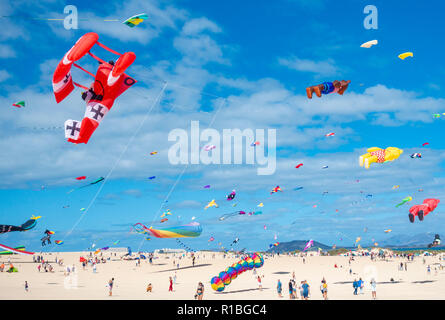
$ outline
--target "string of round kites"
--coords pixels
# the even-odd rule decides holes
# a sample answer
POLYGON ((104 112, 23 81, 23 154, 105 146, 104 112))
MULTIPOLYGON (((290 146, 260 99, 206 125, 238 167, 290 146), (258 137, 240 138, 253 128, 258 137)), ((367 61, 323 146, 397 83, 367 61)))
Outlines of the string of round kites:
POLYGON ((252 270, 254 268, 258 268, 262 267, 264 263, 264 259, 262 255, 258 252, 249 255, 238 262, 230 266, 224 271, 220 272, 218 276, 213 277, 210 281, 212 289, 218 292, 222 292, 225 288, 228 285, 242 273, 248 270, 252 270))

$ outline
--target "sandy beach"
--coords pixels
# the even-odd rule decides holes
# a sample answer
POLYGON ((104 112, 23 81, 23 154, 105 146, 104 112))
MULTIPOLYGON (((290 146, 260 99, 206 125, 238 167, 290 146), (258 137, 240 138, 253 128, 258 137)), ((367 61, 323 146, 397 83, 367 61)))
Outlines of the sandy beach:
MULTIPOLYGON (((138 267, 135 260, 121 260, 122 253, 103 253, 106 263, 99 263, 95 274, 90 264, 84 270, 79 260, 80 256, 89 257, 87 252, 62 252, 42 255, 54 267, 54 272, 38 271, 38 263, 33 262, 32 256, 16 255, 0 257, 1 262, 7 264, 9 260, 18 269, 17 273, 0 272, 0 300, 15 299, 67 299, 71 300, 88 299, 110 299, 161 300, 176 299, 193 300, 199 281, 203 282, 205 288, 204 300, 221 300, 262 299, 266 300, 289 299, 288 284, 294 271, 297 284, 306 279, 311 289, 311 300, 322 300, 320 289, 321 279, 325 278, 328 285, 328 299, 333 300, 364 300, 371 299, 370 279, 374 277, 377 282, 377 299, 421 300, 426 299, 445 299, 445 270, 441 270, 440 263, 445 264, 438 256, 415 257, 413 262, 403 258, 394 257, 383 260, 371 261, 370 257, 355 257, 349 265, 349 257, 339 256, 309 256, 305 258, 282 255, 265 258, 264 266, 256 270, 262 276, 263 290, 259 290, 257 281, 252 270, 244 272, 220 293, 213 290, 210 285, 210 279, 233 263, 238 262, 239 258, 232 256, 223 257, 223 253, 215 253, 203 252, 197 253, 194 268, 190 256, 180 259, 172 254, 157 254, 151 265, 148 260, 142 260, 138 267), (365 281, 364 294, 353 295, 352 281, 361 278, 365 281), (112 298, 108 296, 108 281, 113 277, 115 280, 112 298), (283 283, 283 298, 278 297, 276 288, 278 279, 283 283), (176 272, 176 282, 173 286, 174 291, 169 293, 169 277, 174 277, 176 272), (65 267, 75 265, 75 271, 67 275, 65 267), (400 262, 407 263, 407 270, 399 271, 400 262), (153 292, 146 292, 147 283, 152 283, 153 292), (63 265, 55 264, 55 258, 63 260, 63 265), (29 291, 25 292, 25 280, 29 285, 29 291), (429 264, 432 272, 426 272, 429 264)), ((301 301, 299 291, 297 301, 301 301)))

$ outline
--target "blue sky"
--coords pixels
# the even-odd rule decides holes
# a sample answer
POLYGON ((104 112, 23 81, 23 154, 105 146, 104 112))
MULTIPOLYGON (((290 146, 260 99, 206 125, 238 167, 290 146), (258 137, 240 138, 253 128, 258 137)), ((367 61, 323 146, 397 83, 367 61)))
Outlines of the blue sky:
MULTIPOLYGON (((405 196, 413 196, 412 205, 430 197, 443 199, 445 144, 442 132, 445 119, 433 119, 432 114, 445 112, 441 33, 440 22, 443 3, 433 9, 417 1, 394 2, 386 1, 344 1, 340 3, 324 0, 240 1, 109 1, 107 6, 86 1, 21 1, 0 4, 2 16, 21 15, 21 19, 3 18, 0 33, 0 102, 3 107, 0 113, 0 213, 1 223, 19 225, 33 214, 43 216, 33 231, 3 235, 0 243, 11 246, 25 244, 29 250, 39 251, 41 234, 47 228, 56 232, 53 240, 64 240, 64 245, 44 250, 78 250, 88 248, 94 241, 100 248, 120 239, 120 245, 146 250, 178 246, 173 239, 154 239, 143 242, 140 235, 128 233, 135 222, 153 223, 168 208, 174 213, 165 226, 189 223, 194 216, 203 226, 202 236, 182 241, 193 249, 215 248, 218 241, 227 246, 238 236, 240 248, 265 250, 272 242, 311 238, 326 244, 349 245, 360 235, 366 244, 373 239, 381 243, 391 236, 441 232, 445 222, 441 205, 422 222, 408 223, 408 206, 394 207, 405 196), (61 127, 66 119, 80 119, 85 111, 78 88, 61 104, 56 104, 52 91, 51 78, 57 64, 78 38, 88 32, 98 32, 100 41, 119 52, 134 51, 138 57, 127 73, 138 80, 138 84, 120 97, 87 145, 74 145, 66 142, 61 127), (170 131, 177 128, 187 130, 193 120, 199 120, 202 129, 211 124, 214 129, 277 129, 277 170, 272 176, 258 176, 252 165, 191 165, 178 180, 184 166, 170 164, 167 155, 172 144, 167 138, 170 131), (405 151, 398 160, 366 170, 358 166, 358 157, 372 146, 401 148, 405 151), (344 96, 333 95, 307 100, 305 87, 338 79, 352 80, 344 96), (64 18, 63 9, 67 4, 76 5, 80 17, 78 30, 65 30, 62 21, 31 20, 27 18, 64 18), (368 30, 363 27, 363 7, 372 3, 378 8, 378 30, 368 30), (235 217, 222 222, 217 217, 235 210, 255 210, 261 201, 263 214, 255 217, 235 217), (145 11, 150 18, 135 28, 103 19, 123 19, 145 11), (74 180, 76 176, 87 175, 87 182, 109 174, 116 164, 105 184, 67 192, 86 183, 74 180), (162 88, 163 80, 167 82, 166 90, 140 130, 136 131, 162 88), (236 209, 224 198, 233 188, 237 190, 236 209), (375 39, 380 43, 370 49, 360 48, 361 43, 375 39), (204 205, 215 198, 221 207, 204 210, 204 205), (19 100, 26 100, 26 109, 16 109, 10 105, 19 100), (402 61, 396 55, 408 51, 415 56, 402 61), (270 189, 279 184, 284 192, 270 195, 270 189), (409 154, 421 151, 423 159, 410 159, 409 154), (335 137, 325 138, 327 132, 336 132, 335 137), (385 228, 393 230, 390 236, 384 233, 385 228), (303 186, 304 190, 294 191, 296 186, 303 186), (217 240, 208 245, 211 235, 217 240), (119 158, 129 142, 128 150, 119 158), (79 211, 91 205, 87 212, 79 211), (303 167, 294 169, 302 161, 303 167)), ((74 80, 88 86, 91 79, 75 69, 74 80)), ((93 72, 97 65, 91 58, 83 58, 79 63, 93 72)), ((96 46, 92 52, 108 60, 115 57, 96 46)))

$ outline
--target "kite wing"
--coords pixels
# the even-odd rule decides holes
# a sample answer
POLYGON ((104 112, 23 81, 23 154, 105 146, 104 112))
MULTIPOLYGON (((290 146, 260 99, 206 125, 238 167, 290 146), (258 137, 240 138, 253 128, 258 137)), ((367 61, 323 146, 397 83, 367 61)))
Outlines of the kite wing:
POLYGON ((408 57, 413 57, 413 53, 411 52, 407 52, 403 53, 397 56, 399 57, 399 58, 403 60, 408 57))
POLYGON ((360 47, 366 48, 370 48, 371 46, 376 45, 378 44, 378 40, 370 40, 372 41, 368 41, 362 44, 360 47))
POLYGON ((0 225, 0 234, 2 233, 6 233, 10 232, 19 231, 21 232, 26 231, 32 229, 36 226, 37 222, 36 219, 30 219, 26 221, 26 222, 19 226, 7 225, 0 225))

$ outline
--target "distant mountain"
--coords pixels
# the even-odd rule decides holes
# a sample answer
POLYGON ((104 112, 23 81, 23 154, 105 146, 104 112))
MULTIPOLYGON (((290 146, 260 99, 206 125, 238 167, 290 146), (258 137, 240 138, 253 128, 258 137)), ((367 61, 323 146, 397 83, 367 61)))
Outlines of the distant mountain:
MULTIPOLYGON (((297 250, 302 251, 305 247, 307 243, 310 240, 293 240, 295 241, 285 242, 280 242, 278 246, 270 248, 267 252, 279 253, 293 251, 297 250)), ((311 251, 318 250, 318 248, 324 249, 325 250, 329 250, 333 247, 314 241, 314 246, 309 249, 306 251, 311 251)))
POLYGON ((427 247, 427 245, 433 242, 436 233, 432 233, 428 232, 429 233, 424 233, 412 235, 413 234, 396 235, 389 238, 385 240, 378 241, 379 246, 386 247, 395 247, 400 248, 407 247, 411 248, 420 247, 427 247))

